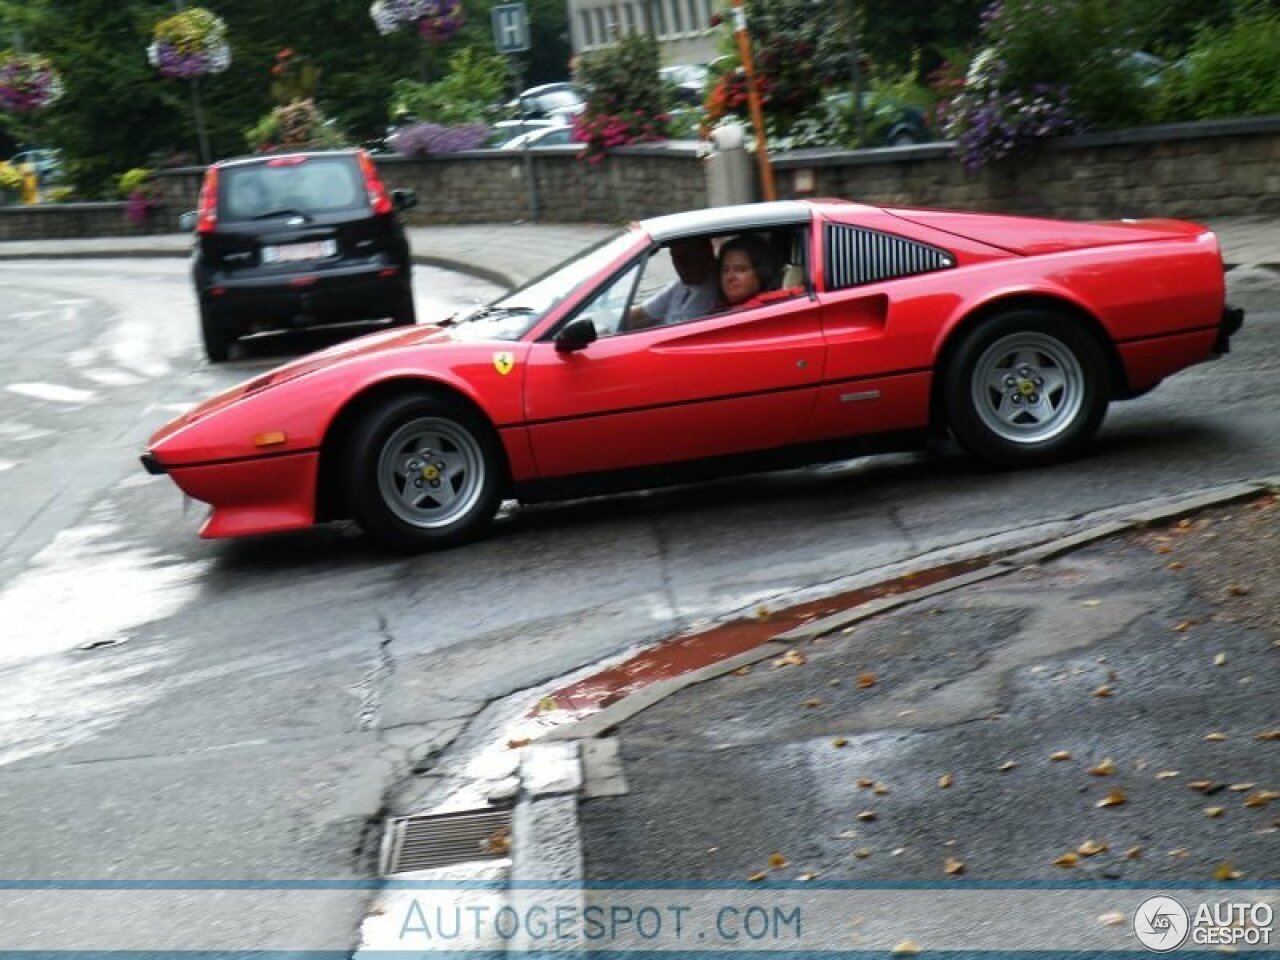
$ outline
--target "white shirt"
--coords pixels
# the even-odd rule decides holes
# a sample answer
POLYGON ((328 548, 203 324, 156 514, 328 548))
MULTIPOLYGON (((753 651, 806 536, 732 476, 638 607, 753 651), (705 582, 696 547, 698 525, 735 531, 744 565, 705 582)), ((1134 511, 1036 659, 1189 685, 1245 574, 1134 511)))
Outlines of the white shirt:
POLYGON ((718 280, 713 276, 697 286, 689 286, 676 279, 654 295, 641 306, 644 313, 659 324, 673 324, 707 315, 713 312, 721 296, 718 280))

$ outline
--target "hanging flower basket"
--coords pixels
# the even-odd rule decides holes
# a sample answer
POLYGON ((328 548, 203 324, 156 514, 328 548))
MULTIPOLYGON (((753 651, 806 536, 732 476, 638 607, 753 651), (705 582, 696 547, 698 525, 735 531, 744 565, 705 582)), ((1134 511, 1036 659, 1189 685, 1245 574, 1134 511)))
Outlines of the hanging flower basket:
POLYGON ((63 89, 59 75, 47 59, 38 55, 7 51, 0 54, 0 111, 14 113, 30 113, 47 107, 60 97, 63 89))
POLYGON ((231 61, 230 49, 226 39, 227 29, 223 20, 205 8, 193 7, 158 22, 154 27, 153 41, 147 48, 148 61, 165 77, 187 79, 226 70, 231 61))
POLYGON ((404 25, 414 25, 423 39, 428 42, 437 44, 446 42, 460 30, 465 20, 461 0, 375 0, 369 11, 380 33, 389 34, 404 25))

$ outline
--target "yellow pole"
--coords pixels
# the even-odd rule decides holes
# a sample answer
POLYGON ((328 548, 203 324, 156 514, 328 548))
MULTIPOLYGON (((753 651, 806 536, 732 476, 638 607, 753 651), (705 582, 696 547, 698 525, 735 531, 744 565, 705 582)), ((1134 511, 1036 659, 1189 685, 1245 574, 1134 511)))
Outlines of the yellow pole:
POLYGON ((764 199, 770 201, 777 199, 773 172, 768 152, 767 139, 761 101, 757 88, 746 17, 742 0, 733 0, 734 29, 743 68, 746 76, 749 108, 756 135, 756 153, 764 199))
POLYGON ((34 165, 30 163, 25 163, 21 165, 22 177, 22 204, 35 204, 39 202, 38 180, 34 165))

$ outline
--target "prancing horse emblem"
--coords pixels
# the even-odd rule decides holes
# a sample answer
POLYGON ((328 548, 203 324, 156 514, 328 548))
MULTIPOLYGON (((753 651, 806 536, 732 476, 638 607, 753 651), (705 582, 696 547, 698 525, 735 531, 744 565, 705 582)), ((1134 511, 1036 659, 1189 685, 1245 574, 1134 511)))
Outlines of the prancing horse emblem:
POLYGON ((500 375, 506 375, 510 373, 514 367, 515 362, 514 353, 504 351, 493 354, 493 363, 495 368, 500 375))

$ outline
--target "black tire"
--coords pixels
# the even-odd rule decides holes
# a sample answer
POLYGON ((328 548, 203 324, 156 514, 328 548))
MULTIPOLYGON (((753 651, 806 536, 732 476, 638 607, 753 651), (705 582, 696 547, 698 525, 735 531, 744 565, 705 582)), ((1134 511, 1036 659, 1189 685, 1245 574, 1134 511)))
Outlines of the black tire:
POLYGON ((991 317, 963 334, 945 369, 941 369, 943 412, 955 437, 969 453, 999 467, 1023 467, 1050 463, 1072 457, 1094 436, 1104 419, 1111 391, 1108 362, 1094 334, 1075 318, 1043 309, 1017 309, 991 317))
POLYGON ((479 537, 487 528, 500 503, 506 464, 492 426, 458 398, 439 394, 406 394, 386 400, 368 413, 353 429, 347 443, 343 463, 345 492, 353 517, 370 535, 395 550, 411 553, 457 545, 479 537))
POLYGON ((416 325, 416 311, 412 294, 407 292, 401 299, 400 303, 393 312, 391 318, 391 326, 395 327, 416 325))
POLYGON ((210 363, 222 363, 228 360, 232 338, 218 325, 215 314, 202 303, 200 309, 201 330, 206 355, 210 363))

